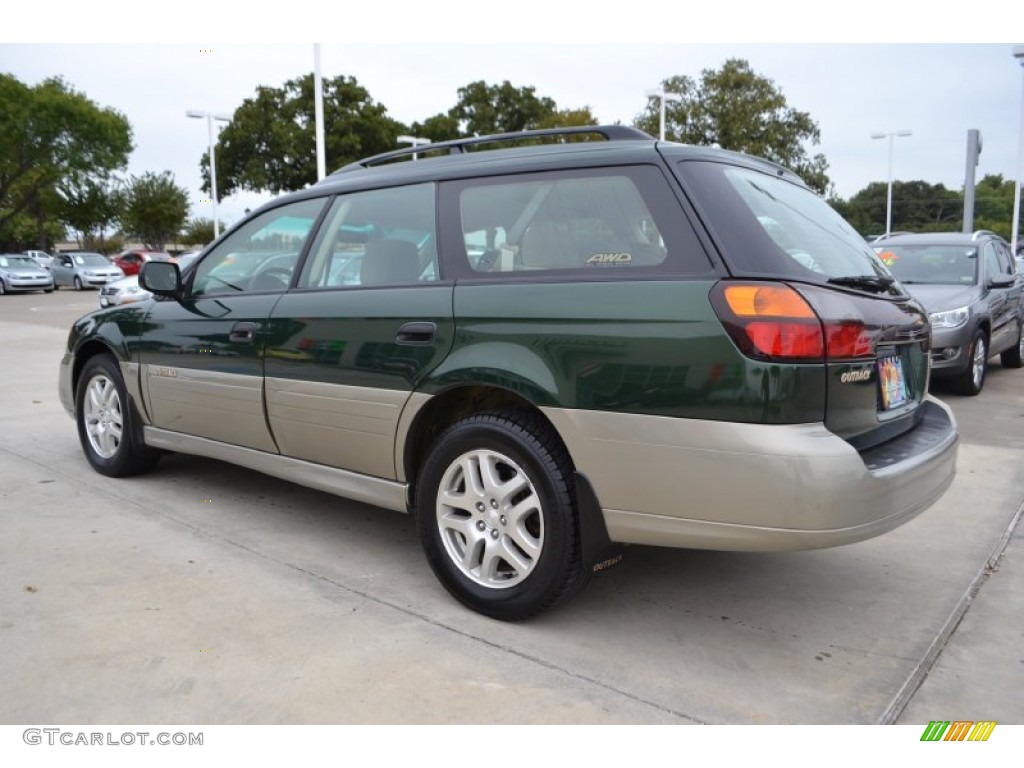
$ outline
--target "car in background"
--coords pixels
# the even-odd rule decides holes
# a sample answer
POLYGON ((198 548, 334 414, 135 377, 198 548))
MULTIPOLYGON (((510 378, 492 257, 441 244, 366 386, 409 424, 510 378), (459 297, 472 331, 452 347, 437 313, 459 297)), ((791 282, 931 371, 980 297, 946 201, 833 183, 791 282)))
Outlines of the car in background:
POLYGON ((973 233, 925 233, 892 235, 875 242, 873 247, 894 276, 926 308, 933 329, 931 355, 933 379, 949 379, 954 390, 960 394, 977 395, 983 389, 989 357, 999 353, 1003 367, 1020 368, 1024 359, 1024 279, 1019 275, 1009 245, 995 233, 981 230, 973 233))
POLYGON ((80 252, 68 254, 61 253, 55 258, 50 270, 53 276, 56 287, 68 286, 80 290, 90 287, 97 288, 124 277, 124 272, 101 254, 89 252, 80 252))
MULTIPOLYGON (((139 302, 152 298, 153 294, 138 285, 138 275, 136 274, 107 284, 100 289, 98 302, 101 308, 139 302)), ((199 256, 199 252, 191 252, 171 259, 178 264, 180 270, 184 271, 199 256)))
POLYGON ((125 276, 137 275, 144 263, 155 260, 160 261, 173 261, 172 256, 165 252, 142 250, 129 250, 111 258, 111 262, 122 270, 125 276))
POLYGON ((54 258, 45 251, 39 250, 29 250, 24 252, 24 254, 35 261, 40 266, 48 270, 54 258))
POLYGON ((50 272, 41 266, 29 256, 17 254, 0 254, 0 296, 12 292, 41 290, 50 294, 54 289, 54 279, 50 272))

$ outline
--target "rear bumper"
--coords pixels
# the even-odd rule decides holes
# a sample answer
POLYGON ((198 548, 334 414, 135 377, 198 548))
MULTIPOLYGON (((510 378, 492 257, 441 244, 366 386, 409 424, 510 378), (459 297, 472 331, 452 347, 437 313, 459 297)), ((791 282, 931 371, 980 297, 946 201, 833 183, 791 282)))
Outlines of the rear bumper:
POLYGON ((566 442, 578 470, 590 479, 600 502, 611 541, 661 546, 738 551, 780 551, 829 547, 867 539, 897 527, 924 511, 942 496, 954 478, 958 439, 954 416, 945 404, 928 396, 925 416, 916 429, 862 454, 819 424, 785 425, 734 424, 659 417, 549 409, 544 409, 566 442))

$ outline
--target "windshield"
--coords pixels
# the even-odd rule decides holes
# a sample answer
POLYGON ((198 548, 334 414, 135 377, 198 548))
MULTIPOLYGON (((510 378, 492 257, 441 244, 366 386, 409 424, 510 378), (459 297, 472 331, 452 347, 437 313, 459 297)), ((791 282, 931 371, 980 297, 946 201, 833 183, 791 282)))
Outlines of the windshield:
POLYGON ((889 278, 890 272, 861 236, 821 198, 808 189, 783 178, 747 168, 717 163, 688 161, 679 163, 680 170, 699 192, 698 201, 715 234, 723 241, 732 271, 746 277, 767 276, 818 282, 854 277, 889 278))
POLYGON ((0 256, 0 267, 15 267, 24 268, 29 267, 38 269, 38 264, 30 258, 25 257, 0 256))
POLYGON ((978 248, 973 246, 915 244, 913 245, 886 245, 878 247, 879 257, 888 267, 894 276, 902 282, 909 283, 951 285, 971 285, 976 282, 978 248))
POLYGON ((77 254, 73 256, 74 262, 79 265, 98 267, 105 267, 110 266, 110 262, 105 257, 100 254, 92 253, 86 253, 82 254, 77 254))

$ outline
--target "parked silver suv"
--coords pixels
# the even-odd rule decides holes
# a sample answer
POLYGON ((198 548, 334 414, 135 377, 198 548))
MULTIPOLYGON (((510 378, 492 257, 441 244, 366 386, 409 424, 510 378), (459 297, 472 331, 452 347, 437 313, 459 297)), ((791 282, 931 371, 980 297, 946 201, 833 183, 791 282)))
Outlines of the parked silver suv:
POLYGON ((896 278, 928 311, 933 330, 932 351, 932 378, 949 378, 955 390, 962 394, 977 395, 983 387, 989 358, 999 352, 1004 367, 1020 368, 1024 359, 1024 280, 1018 273, 1009 245, 995 233, 981 230, 974 233, 929 233, 893 235, 874 242, 874 248, 896 278))

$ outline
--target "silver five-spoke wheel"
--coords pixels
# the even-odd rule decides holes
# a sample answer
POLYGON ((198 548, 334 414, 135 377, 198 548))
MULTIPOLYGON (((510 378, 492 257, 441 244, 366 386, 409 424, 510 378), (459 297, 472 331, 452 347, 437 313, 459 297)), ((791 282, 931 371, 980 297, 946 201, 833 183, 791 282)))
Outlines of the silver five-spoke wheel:
POLYGON ((446 552, 460 571, 471 580, 486 587, 507 588, 520 583, 532 572, 543 550, 544 530, 542 503, 534 485, 523 469, 509 457, 492 450, 479 449, 464 453, 451 463, 442 478, 438 491, 436 509, 437 524, 446 552))
POLYGON ((92 449, 102 458, 109 459, 115 455, 122 440, 124 425, 121 402, 116 385, 109 377, 103 374, 97 374, 88 381, 83 405, 85 428, 92 449))
POLYGON ((979 336, 976 341, 972 360, 972 377, 975 390, 981 390, 984 378, 987 360, 987 346, 984 336, 979 336))

